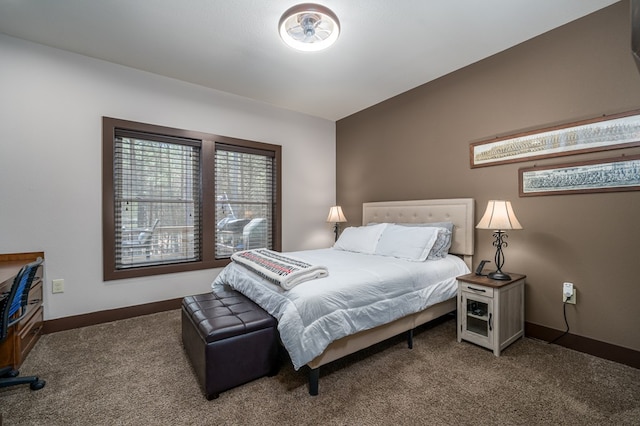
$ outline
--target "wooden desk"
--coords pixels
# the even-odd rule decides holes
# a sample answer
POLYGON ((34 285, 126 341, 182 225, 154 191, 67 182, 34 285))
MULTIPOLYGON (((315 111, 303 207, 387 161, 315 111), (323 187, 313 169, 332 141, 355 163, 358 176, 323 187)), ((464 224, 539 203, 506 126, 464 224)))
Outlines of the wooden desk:
MULTIPOLYGON (((7 339, 0 344, 0 367, 11 365, 13 369, 18 369, 41 335, 43 322, 43 269, 41 265, 29 293, 29 299, 30 303, 25 316, 20 322, 9 329, 7 339)), ((44 252, 32 252, 34 253, 0 254, 0 293, 9 291, 15 277, 22 266, 35 260, 39 257, 44 258, 44 252)))

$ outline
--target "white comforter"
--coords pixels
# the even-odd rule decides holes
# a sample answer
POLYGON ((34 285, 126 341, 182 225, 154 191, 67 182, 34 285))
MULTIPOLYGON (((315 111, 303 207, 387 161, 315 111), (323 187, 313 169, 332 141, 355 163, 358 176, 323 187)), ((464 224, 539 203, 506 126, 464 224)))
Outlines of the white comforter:
POLYGON ((212 284, 212 288, 226 284, 249 297, 278 320, 278 328, 282 342, 289 353, 296 370, 320 355, 331 342, 348 335, 390 322, 455 296, 457 287, 455 277, 468 273, 469 269, 461 259, 452 255, 440 260, 430 260, 423 262, 411 262, 389 257, 362 254, 334 249, 323 249, 286 253, 311 263, 325 265, 330 273, 327 277, 305 282, 289 290, 285 290, 234 262, 225 267, 212 284))

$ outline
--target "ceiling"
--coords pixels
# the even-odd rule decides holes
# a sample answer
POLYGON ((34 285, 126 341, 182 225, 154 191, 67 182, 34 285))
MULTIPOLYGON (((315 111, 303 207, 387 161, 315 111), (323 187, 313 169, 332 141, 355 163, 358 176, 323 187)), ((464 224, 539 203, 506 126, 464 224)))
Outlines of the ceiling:
POLYGON ((12 36, 253 99, 284 108, 335 121, 437 78, 614 3, 619 0, 316 0, 334 11, 341 22, 342 31, 335 45, 322 52, 297 52, 285 45, 278 36, 277 25, 283 11, 303 1, 281 0, 0 0, 0 32, 12 36))

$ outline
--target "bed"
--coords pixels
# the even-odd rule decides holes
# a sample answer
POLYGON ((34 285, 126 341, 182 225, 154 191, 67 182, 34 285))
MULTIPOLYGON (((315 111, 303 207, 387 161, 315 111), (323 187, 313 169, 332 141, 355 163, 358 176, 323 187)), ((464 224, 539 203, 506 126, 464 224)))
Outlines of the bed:
MULTIPOLYGON (((228 285, 242 293, 278 319, 278 326, 283 344, 289 353, 296 370, 304 363, 309 367, 309 394, 318 395, 319 367, 399 334, 408 332, 409 348, 412 344, 412 331, 418 326, 455 310, 456 306, 455 292, 456 284, 455 277, 467 273, 472 265, 474 226, 474 199, 441 199, 363 203, 363 226, 351 229, 371 233, 373 228, 383 229, 387 223, 400 224, 421 224, 439 222, 450 222, 454 224, 447 256, 433 261, 416 262, 391 260, 383 256, 331 249, 286 253, 294 258, 327 263, 330 276, 301 284, 288 290, 284 290, 234 261, 218 275, 212 286, 228 285), (394 292, 401 280, 412 293, 384 295, 379 300, 356 306, 355 319, 342 316, 342 308, 352 304, 347 300, 328 307, 310 305, 302 295, 311 292, 311 299, 324 292, 329 294, 328 300, 334 301, 334 292, 343 294, 346 287, 362 296, 362 289, 367 289, 363 298, 369 297, 369 284, 361 285, 354 281, 354 276, 366 276, 369 269, 386 279, 384 266, 387 262, 392 270, 401 270, 404 276, 389 275, 390 284, 382 285, 394 292), (435 270, 431 279, 441 287, 421 287, 426 267, 435 270), (344 263, 356 265, 350 274, 344 263), (354 324, 363 319, 364 325, 354 324), (316 322, 312 313, 319 316, 316 322)), ((415 228, 409 228, 416 232, 428 232, 415 228)))

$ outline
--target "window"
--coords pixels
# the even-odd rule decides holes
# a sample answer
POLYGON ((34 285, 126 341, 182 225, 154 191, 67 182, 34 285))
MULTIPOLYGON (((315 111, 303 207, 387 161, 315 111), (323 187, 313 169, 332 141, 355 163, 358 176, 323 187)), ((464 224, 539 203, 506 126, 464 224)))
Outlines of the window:
POLYGON ((103 221, 104 279, 109 280, 224 266, 234 251, 263 247, 280 250, 280 168, 281 146, 114 119, 104 117, 103 122, 103 221))
POLYGON ((249 149, 217 142, 215 158, 216 227, 218 232, 215 255, 216 259, 227 258, 235 251, 266 247, 272 247, 273 229, 270 225, 273 221, 276 197, 274 181, 274 152, 249 149))

